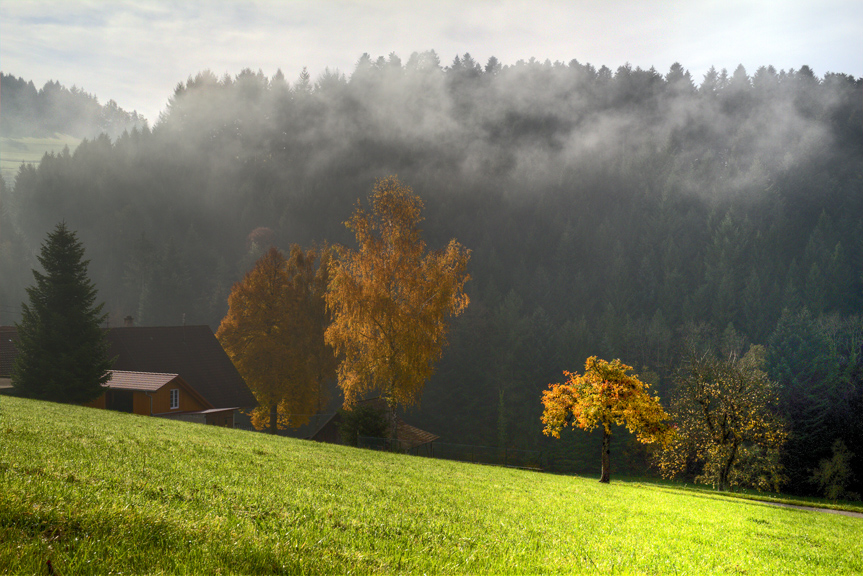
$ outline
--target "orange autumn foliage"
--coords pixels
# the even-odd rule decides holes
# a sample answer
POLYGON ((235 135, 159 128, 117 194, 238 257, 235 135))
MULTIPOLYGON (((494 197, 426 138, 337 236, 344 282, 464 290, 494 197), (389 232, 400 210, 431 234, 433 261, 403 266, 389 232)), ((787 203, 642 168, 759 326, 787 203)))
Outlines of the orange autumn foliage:
POLYGON ((615 359, 611 363, 593 356, 586 360, 584 374, 563 371, 568 380, 562 384, 549 384, 550 389, 543 392, 542 401, 544 408, 542 419, 545 434, 559 438, 561 430, 567 425, 589 431, 601 426, 603 430, 603 467, 601 481, 607 482, 610 476, 608 454, 613 425, 624 425, 642 443, 658 442, 664 444, 670 439, 672 432, 667 422, 670 418, 660 404, 658 398, 647 393, 648 385, 638 379, 637 375, 630 374, 632 368, 615 359))
POLYGON ((324 382, 333 376, 336 364, 332 349, 324 343, 324 332, 328 319, 323 296, 328 280, 329 250, 304 250, 294 245, 287 260, 274 246, 258 260, 242 281, 235 284, 229 297, 229 311, 219 327, 216 336, 261 405, 252 413, 252 423, 257 429, 269 428, 270 432, 289 427, 295 428, 306 423, 327 401, 324 382))
POLYGON ((377 181, 370 199, 371 213, 359 206, 346 225, 356 236, 358 251, 338 246, 326 299, 333 321, 326 331, 326 340, 342 358, 338 371, 338 383, 344 393, 346 405, 351 405, 369 391, 379 389, 391 407, 416 403, 445 345, 448 326, 447 318, 461 313, 470 301, 463 288, 469 277, 465 270, 471 252, 452 239, 444 250, 427 253, 418 225, 421 220, 422 200, 392 175, 377 181))

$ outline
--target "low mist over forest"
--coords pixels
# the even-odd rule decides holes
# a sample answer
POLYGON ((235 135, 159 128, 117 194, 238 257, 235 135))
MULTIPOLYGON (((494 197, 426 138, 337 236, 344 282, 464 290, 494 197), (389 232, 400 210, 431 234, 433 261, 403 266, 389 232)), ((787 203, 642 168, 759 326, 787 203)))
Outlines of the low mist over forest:
MULTIPOLYGON (((808 470, 829 454, 832 441, 841 438, 848 447, 863 446, 863 320, 863 80, 833 72, 818 77, 810 68, 714 71, 695 79, 679 64, 666 72, 531 60, 503 66, 493 57, 484 66, 465 54, 444 66, 433 51, 407 58, 363 56, 350 76, 329 70, 315 80, 304 70, 293 80, 246 70, 233 77, 202 71, 179 85, 152 130, 144 122, 114 138, 103 135, 84 141, 73 153, 47 157, 37 166, 22 166, 13 182, 3 183, 0 222, 0 323, 18 321, 38 249, 47 232, 63 219, 85 244, 92 277, 115 326, 128 314, 144 325, 208 324, 215 330, 226 312, 229 289, 267 248, 255 240, 272 237, 281 250, 297 244, 352 242, 343 224, 379 177, 395 174, 425 200, 424 236, 430 248, 441 248, 452 237, 471 250, 468 311, 454 322, 449 347, 411 420, 456 442, 551 450, 563 459, 580 439, 547 443, 541 434, 539 393, 565 369, 580 370, 587 355, 621 359, 666 393, 685 327, 704 323, 718 335, 734 330, 745 342, 767 345, 771 377, 783 384, 785 408, 806 426, 787 465, 792 489, 807 490, 808 470)), ((3 76, 4 132, 19 120, 11 119, 3 76)), ((863 482, 862 452, 854 462, 863 482)))

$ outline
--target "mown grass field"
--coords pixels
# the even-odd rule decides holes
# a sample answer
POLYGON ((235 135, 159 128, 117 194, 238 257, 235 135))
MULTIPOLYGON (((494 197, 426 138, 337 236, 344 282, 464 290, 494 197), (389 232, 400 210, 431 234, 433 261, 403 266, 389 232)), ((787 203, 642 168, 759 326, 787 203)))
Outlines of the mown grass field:
POLYGON ((61 575, 165 573, 187 574, 442 573, 736 574, 838 574, 863 572, 863 519, 775 507, 762 503, 644 483, 615 482, 606 486, 589 479, 396 455, 77 407, 0 396, 0 573, 46 573, 47 558, 61 575))
POLYGON ((56 134, 52 137, 26 137, 18 138, 0 137, 0 172, 8 185, 13 182, 22 162, 38 165, 45 153, 60 154, 67 145, 72 152, 77 147, 81 140, 68 135, 56 134))

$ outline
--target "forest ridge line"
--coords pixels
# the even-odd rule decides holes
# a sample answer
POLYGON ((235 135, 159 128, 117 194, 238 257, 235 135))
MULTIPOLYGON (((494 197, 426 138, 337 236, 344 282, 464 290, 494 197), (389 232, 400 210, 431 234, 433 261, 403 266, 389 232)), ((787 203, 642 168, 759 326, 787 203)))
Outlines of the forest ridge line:
MULTIPOLYGON (((534 448, 543 445, 537 398, 544 387, 585 357, 622 358, 642 374, 653 373, 661 396, 674 363, 682 327, 702 322, 721 332, 731 325, 749 341, 776 350, 770 376, 802 397, 832 398, 816 416, 850 424, 846 446, 860 433, 851 420, 860 391, 855 342, 863 296, 863 195, 860 190, 863 143, 861 80, 840 73, 816 77, 811 69, 709 72, 698 85, 680 65, 663 75, 651 70, 529 61, 510 66, 480 66, 465 55, 444 69, 431 52, 402 61, 397 58, 362 58, 350 77, 331 71, 314 81, 305 73, 293 82, 246 70, 230 78, 203 72, 179 85, 158 123, 119 137, 88 140, 71 154, 55 156, 19 171, 13 189, 3 188, 0 306, 5 319, 20 307, 34 255, 45 232, 63 218, 88 247, 92 277, 115 323, 129 313, 145 324, 205 323, 215 328, 225 313, 229 289, 260 255, 250 252, 249 233, 262 226, 271 229, 278 247, 327 241, 349 243, 342 224, 375 177, 397 173, 426 203, 425 237, 431 247, 455 238, 472 250, 469 310, 454 323, 450 346, 427 389, 416 424, 430 430, 451 429, 455 439, 470 443, 534 448)), ((802 486, 806 463, 830 456, 829 426, 797 471, 802 486)))

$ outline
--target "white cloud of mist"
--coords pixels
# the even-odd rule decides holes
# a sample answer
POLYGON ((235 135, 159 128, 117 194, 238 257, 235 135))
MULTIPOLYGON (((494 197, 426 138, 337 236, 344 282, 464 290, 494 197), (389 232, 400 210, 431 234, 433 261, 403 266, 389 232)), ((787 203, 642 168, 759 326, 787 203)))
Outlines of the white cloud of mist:
POLYGON ((38 1, 0 3, 0 52, 4 72, 31 79, 40 87, 49 79, 84 88, 104 101, 114 99, 126 110, 136 109, 154 123, 177 83, 204 69, 234 75, 246 66, 272 76, 279 67, 292 82, 305 65, 315 78, 327 67, 350 74, 363 51, 375 57, 396 52, 405 62, 412 52, 435 49, 446 66, 456 54, 470 53, 483 65, 491 55, 508 65, 529 58, 585 62, 614 69, 625 63, 665 72, 675 60, 691 71, 697 84, 710 66, 732 70, 741 62, 751 73, 762 64, 786 69, 809 65, 819 76, 831 71, 863 76, 863 61, 859 57, 859 30, 863 29, 863 4, 857 0, 823 0, 759 2, 682 1, 644 2, 639 0, 587 1, 487 1, 386 2, 382 0, 296 1, 86 1, 38 1))

